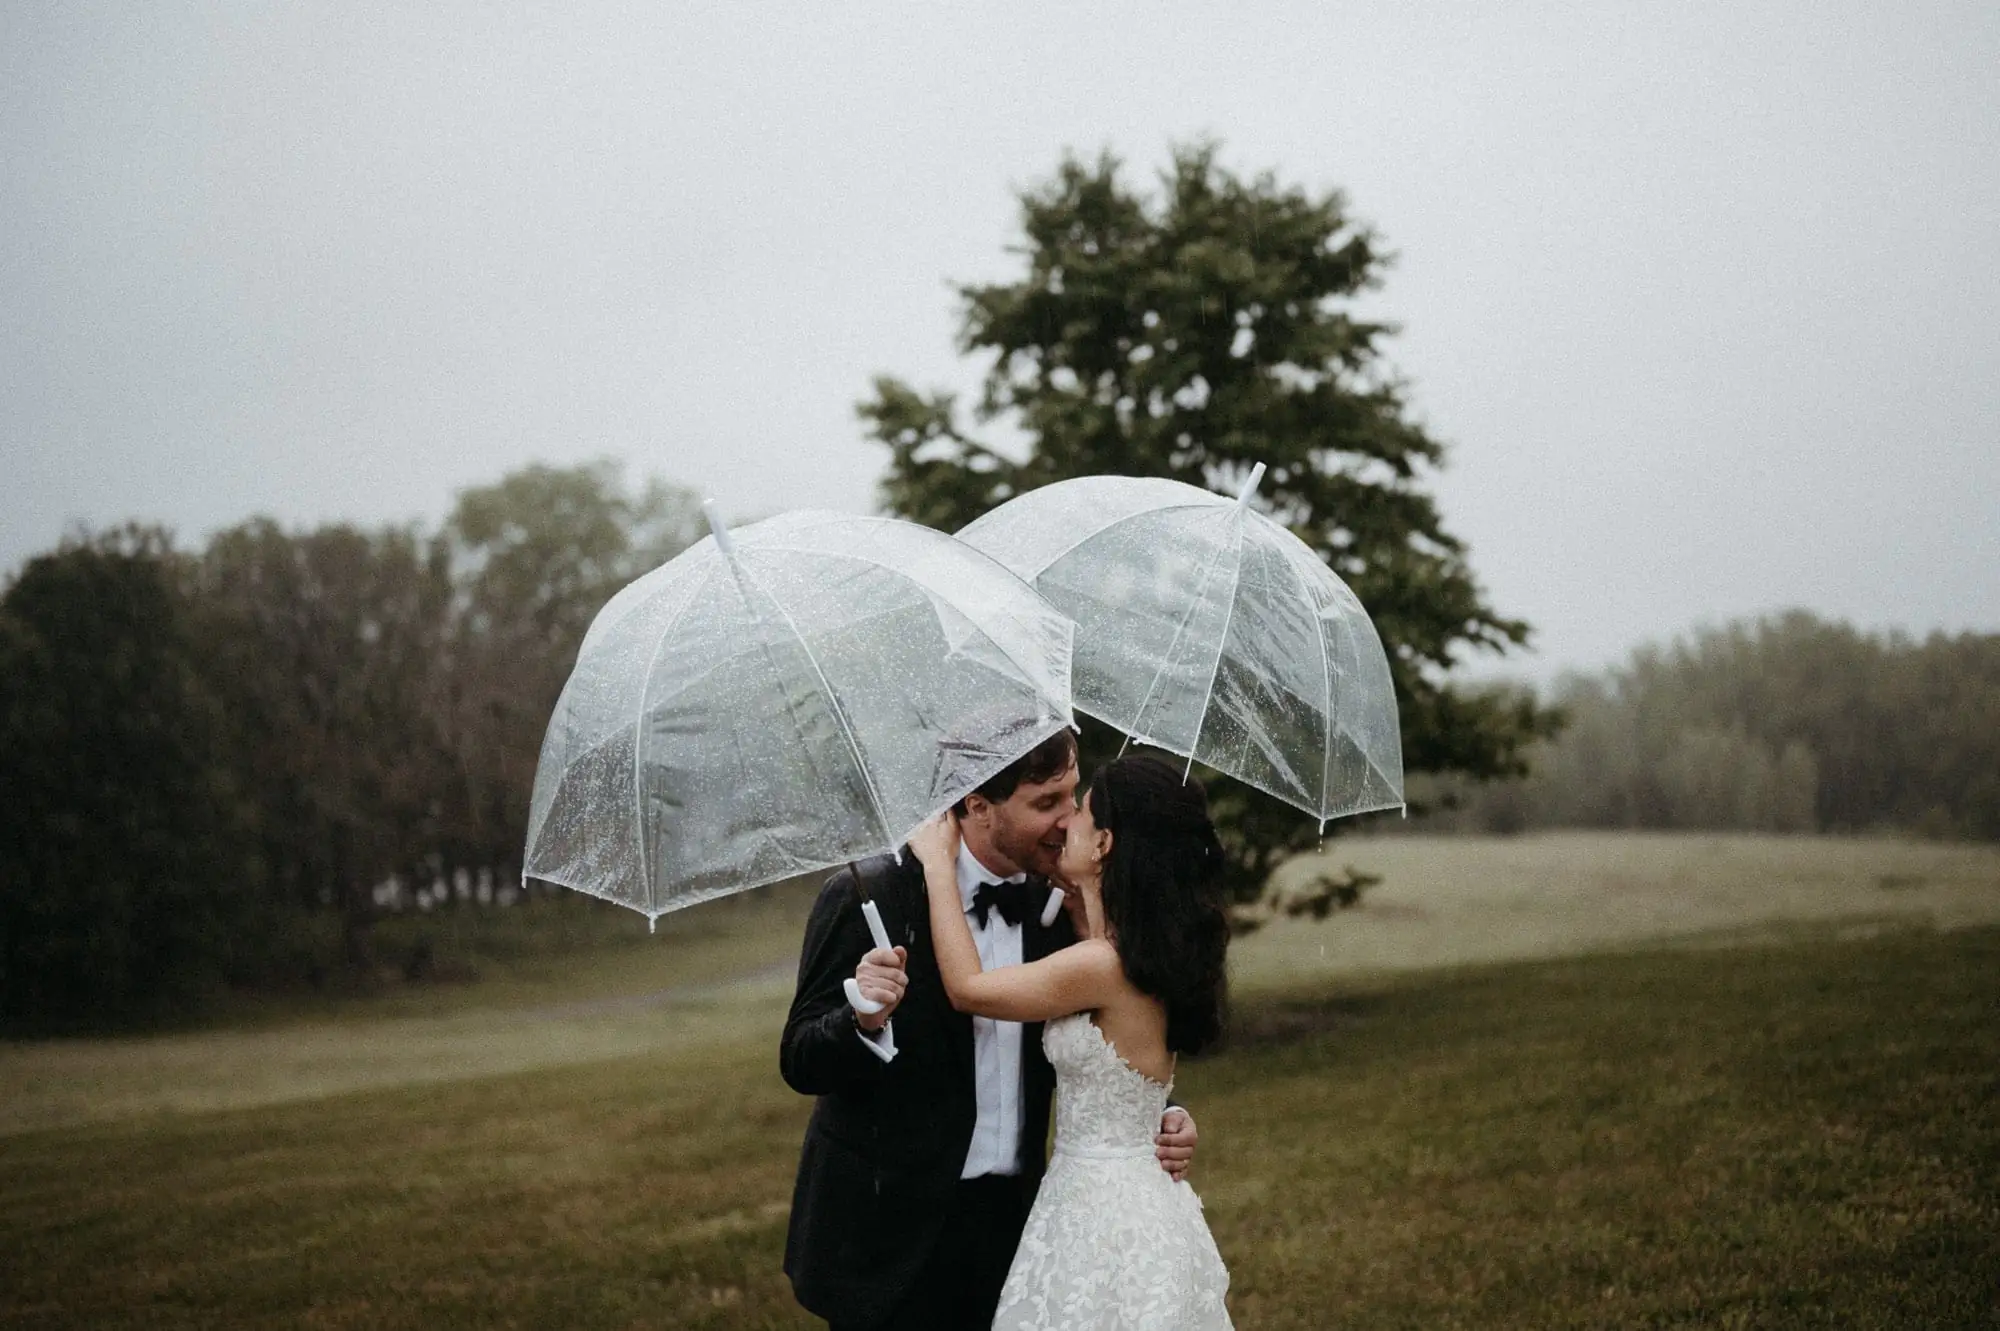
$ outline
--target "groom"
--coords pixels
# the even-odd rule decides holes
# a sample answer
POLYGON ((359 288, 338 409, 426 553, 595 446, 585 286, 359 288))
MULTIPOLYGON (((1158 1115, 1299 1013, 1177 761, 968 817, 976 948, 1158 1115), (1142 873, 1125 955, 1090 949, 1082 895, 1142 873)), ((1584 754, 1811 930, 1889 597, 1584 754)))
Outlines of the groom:
MULTIPOLYGON (((782 1075, 795 1090, 818 1097, 802 1147, 784 1263, 799 1302, 840 1331, 923 1331, 989 1326, 1042 1172, 1054 1073, 1041 1049, 1041 1025, 991 1021, 953 1011, 940 979, 931 945, 928 902, 921 867, 907 855, 869 859, 828 879, 811 913, 780 1053, 782 1075), (872 950, 856 875, 896 945, 893 951, 872 950), (862 1016, 849 1007, 842 985, 850 976, 884 1011, 862 1016)), ((1074 735, 1064 729, 994 776, 958 805, 963 837, 957 876, 984 967, 1037 961, 1077 939, 1067 910, 1042 923, 1078 784, 1074 735)), ((1162 1167, 1178 1178, 1192 1156, 1197 1132, 1183 1109, 1169 1107, 1156 1142, 1162 1167)))

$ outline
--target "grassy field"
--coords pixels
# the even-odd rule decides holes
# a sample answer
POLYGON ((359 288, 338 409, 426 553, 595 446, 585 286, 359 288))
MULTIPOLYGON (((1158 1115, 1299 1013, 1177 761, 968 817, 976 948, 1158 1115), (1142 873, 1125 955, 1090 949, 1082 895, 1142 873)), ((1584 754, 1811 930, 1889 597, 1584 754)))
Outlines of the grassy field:
MULTIPOLYGON (((2000 1326, 2000 854, 1987 849, 1711 838, 1429 843, 1411 839, 1338 844, 1339 856, 1390 879, 1357 908, 1316 926, 1287 922, 1247 939, 1229 1048, 1182 1069, 1180 1091, 1205 1133, 1195 1180, 1233 1276, 1231 1304, 1240 1326, 2000 1326), (1561 919, 1674 894, 1696 899, 1645 935, 1605 935, 1602 921, 1561 919), (1567 887, 1551 879, 1541 923, 1506 933, 1481 912, 1536 917, 1534 875, 1568 865, 1567 887), (1556 960, 1519 958, 1524 933, 1556 960)), ((511 972, 457 990, 439 1013, 411 1012, 411 995, 215 1031, 143 1040, 0 1047, 0 1325, 806 1327, 777 1268, 805 1103, 776 1077, 776 1032, 803 903, 774 894, 657 948, 577 953, 572 987, 511 972)))
POLYGON ((1380 836, 1334 840, 1324 855, 1296 858, 1276 874, 1278 892, 1285 893, 1318 869, 1352 867, 1384 876, 1359 909, 1343 913, 1335 930, 1283 920, 1249 939, 1233 959, 1239 985, 1294 985, 1314 978, 1567 955, 1672 942, 1682 946, 1733 945, 1786 936, 1796 923, 1821 923, 1848 937, 1916 923, 1944 929, 2000 922, 2000 847, 1937 842, 1719 834, 1621 833, 1547 833, 1511 837, 1380 836))
POLYGON ((378 949, 389 956, 424 931, 435 940, 442 967, 456 979, 418 984, 383 983, 358 991, 286 994, 224 1012, 198 1029, 127 1038, 0 1043, 0 1134, 87 1121, 276 1104, 365 1089, 457 1080, 751 1039, 770 1025, 769 1006, 787 995, 812 886, 787 883, 664 917, 653 937, 641 916, 579 896, 503 911, 386 921, 378 949))

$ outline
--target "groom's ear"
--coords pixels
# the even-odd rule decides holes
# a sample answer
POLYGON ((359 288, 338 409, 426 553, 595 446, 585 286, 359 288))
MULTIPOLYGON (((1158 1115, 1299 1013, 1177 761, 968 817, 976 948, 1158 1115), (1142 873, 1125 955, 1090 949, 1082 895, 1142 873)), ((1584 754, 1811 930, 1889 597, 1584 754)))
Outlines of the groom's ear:
POLYGON ((983 826, 990 815, 992 804, 986 797, 975 791, 967 795, 962 802, 963 812, 960 817, 962 822, 975 821, 983 826))

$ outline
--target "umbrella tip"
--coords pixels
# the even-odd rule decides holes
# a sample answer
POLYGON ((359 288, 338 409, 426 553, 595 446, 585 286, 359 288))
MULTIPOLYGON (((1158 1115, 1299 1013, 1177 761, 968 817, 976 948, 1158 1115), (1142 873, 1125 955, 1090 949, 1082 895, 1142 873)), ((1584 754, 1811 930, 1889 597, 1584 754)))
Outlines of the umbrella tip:
POLYGON ((721 517, 717 503, 713 498, 705 498, 702 503, 702 510, 719 549, 726 556, 733 557, 734 553, 733 541, 721 517))
POLYGON ((1266 471, 1266 464, 1259 460, 1254 466, 1248 478, 1240 490, 1237 498, 1239 503, 1247 503, 1248 499, 1254 494, 1266 471))

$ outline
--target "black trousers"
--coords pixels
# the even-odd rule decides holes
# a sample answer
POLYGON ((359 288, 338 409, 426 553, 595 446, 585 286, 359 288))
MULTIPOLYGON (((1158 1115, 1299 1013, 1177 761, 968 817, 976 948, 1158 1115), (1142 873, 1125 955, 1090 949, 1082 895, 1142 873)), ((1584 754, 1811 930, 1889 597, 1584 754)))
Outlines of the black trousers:
POLYGON ((989 1328, 1033 1199, 1033 1187, 1022 1177, 984 1176, 959 1182, 937 1243, 914 1285, 886 1320, 864 1327, 834 1324, 832 1331, 980 1331, 989 1328))

